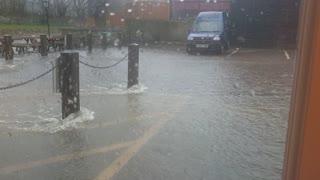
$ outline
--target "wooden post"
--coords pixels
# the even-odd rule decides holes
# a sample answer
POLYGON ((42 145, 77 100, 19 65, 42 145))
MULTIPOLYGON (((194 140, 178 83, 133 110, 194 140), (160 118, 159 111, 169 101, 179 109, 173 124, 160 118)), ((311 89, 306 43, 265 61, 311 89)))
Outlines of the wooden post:
POLYGON ((12 45, 13 41, 12 36, 7 35, 5 36, 4 37, 4 55, 6 60, 13 60, 13 57, 14 53, 12 45))
POLYGON ((101 43, 103 51, 104 50, 108 49, 107 48, 107 33, 105 32, 103 32, 102 35, 101 43))
POLYGON ((139 45, 137 44, 130 44, 128 48, 128 82, 127 87, 129 88, 135 85, 138 85, 139 75, 139 45))
POLYGON ((45 35, 40 35, 40 45, 41 43, 40 52, 41 56, 46 56, 48 55, 48 51, 47 46, 48 48, 48 43, 47 36, 45 35))
POLYGON ((66 50, 72 50, 73 48, 72 43, 73 39, 72 38, 72 34, 70 33, 69 32, 66 36, 66 50))
POLYGON ((320 70, 320 55, 319 51, 320 45, 320 0, 306 0, 301 2, 300 17, 295 65, 295 75, 291 100, 291 109, 289 114, 288 131, 286 143, 286 146, 282 180, 318 180, 320 176, 320 145, 319 141, 320 135, 320 116, 319 112, 320 100, 319 94, 320 88, 320 70))
POLYGON ((79 54, 80 53, 71 51, 61 52, 61 60, 58 66, 59 67, 61 83, 62 103, 62 118, 64 119, 70 115, 70 114, 75 113, 80 111, 80 98, 79 89, 80 85, 79 78, 79 54))
POLYGON ((92 52, 92 34, 90 30, 87 35, 88 49, 89 52, 92 52))

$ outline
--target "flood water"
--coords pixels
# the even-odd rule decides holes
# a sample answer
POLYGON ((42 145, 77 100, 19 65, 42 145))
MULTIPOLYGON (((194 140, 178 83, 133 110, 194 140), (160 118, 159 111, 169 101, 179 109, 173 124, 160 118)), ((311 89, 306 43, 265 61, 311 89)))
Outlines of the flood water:
MULTIPOLYGON (((53 77, 51 73, 35 82, 13 89, 0 92, 0 179, 19 179, 24 180, 33 179, 113 179, 117 180, 152 179, 173 179, 177 180, 194 179, 244 180, 255 179, 277 180, 281 177, 290 100, 293 79, 294 51, 288 51, 292 59, 287 59, 282 49, 242 49, 237 53, 230 56, 231 52, 221 55, 187 55, 184 51, 184 47, 172 45, 153 46, 140 48, 140 85, 127 90, 127 60, 112 68, 104 70, 94 69, 80 65, 80 81, 81 113, 61 121, 61 95, 53 92, 53 77), (115 144, 122 146, 115 150, 104 148, 115 144)), ((53 67, 51 62, 60 55, 57 53, 49 53, 49 57, 41 57, 35 53, 15 56, 15 60, 10 64, 0 57, 0 81, 1 87, 30 79, 53 67)), ((113 64, 127 54, 127 48, 120 49, 110 49, 106 51, 95 50, 91 55, 84 50, 80 51, 80 59, 93 65, 102 66, 113 64)))

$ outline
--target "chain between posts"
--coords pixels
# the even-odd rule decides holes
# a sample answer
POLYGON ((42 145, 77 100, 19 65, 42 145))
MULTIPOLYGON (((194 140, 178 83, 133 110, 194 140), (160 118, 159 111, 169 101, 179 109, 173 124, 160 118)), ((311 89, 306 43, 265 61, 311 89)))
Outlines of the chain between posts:
POLYGON ((128 57, 128 54, 126 54, 123 58, 114 64, 107 66, 102 66, 102 67, 91 65, 85 62, 81 61, 79 61, 80 63, 91 68, 98 69, 107 69, 115 66, 119 64, 123 61, 128 57))
MULTIPOLYGON (((5 90, 11 89, 25 85, 30 83, 43 77, 51 72, 55 69, 56 69, 57 66, 55 66, 53 67, 47 71, 40 75, 29 80, 12 85, 11 85, 4 87, 0 87, 0 91, 5 90)), ((128 57, 128 55, 127 53, 124 57, 114 64, 107 66, 100 67, 98 66, 91 65, 82 61, 78 61, 82 64, 89 67, 97 69, 105 69, 113 67, 119 64, 123 61, 128 57)))
POLYGON ((44 73, 38 76, 26 81, 22 82, 12 85, 11 85, 4 87, 0 87, 0 91, 5 90, 6 90, 22 86, 30 83, 43 77, 53 71, 56 67, 55 65, 54 67, 53 67, 44 73))

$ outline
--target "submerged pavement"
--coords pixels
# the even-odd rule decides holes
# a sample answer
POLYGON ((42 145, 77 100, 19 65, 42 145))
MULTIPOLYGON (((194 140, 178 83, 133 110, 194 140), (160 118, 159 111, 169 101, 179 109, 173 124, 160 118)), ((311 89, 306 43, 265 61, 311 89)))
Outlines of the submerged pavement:
MULTIPOLYGON (((51 74, 30 84, 10 90, 0 92, 0 180, 41 180, 74 179, 78 180, 105 179, 123 180, 200 179, 240 180, 255 179, 281 179, 289 106, 293 76, 294 52, 275 49, 243 49, 217 56, 213 55, 187 55, 181 46, 160 45, 156 47, 145 47, 140 49, 140 86, 126 90, 127 61, 111 69, 97 70, 80 65, 81 103, 81 112, 76 117, 61 121, 61 105, 60 95, 53 92, 51 74)), ((9 64, 0 59, 0 84, 3 86, 29 79, 53 66, 49 63, 60 55, 56 53, 42 59, 38 54, 31 54, 16 56, 15 61, 9 64)), ((109 49, 105 52, 96 50, 92 55, 80 50, 80 59, 95 65, 106 65, 114 63, 126 54, 126 50, 109 49)))

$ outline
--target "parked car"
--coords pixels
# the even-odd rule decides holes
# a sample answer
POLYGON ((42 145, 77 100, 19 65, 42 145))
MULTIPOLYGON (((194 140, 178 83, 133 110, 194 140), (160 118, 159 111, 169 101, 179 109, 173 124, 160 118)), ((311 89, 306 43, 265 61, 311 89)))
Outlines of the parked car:
POLYGON ((193 24, 192 29, 189 34, 187 40, 186 47, 186 51, 190 54, 197 52, 215 52, 221 54, 228 49, 230 45, 228 37, 229 36, 228 19, 226 12, 211 11, 209 12, 202 12, 198 15, 193 24))

